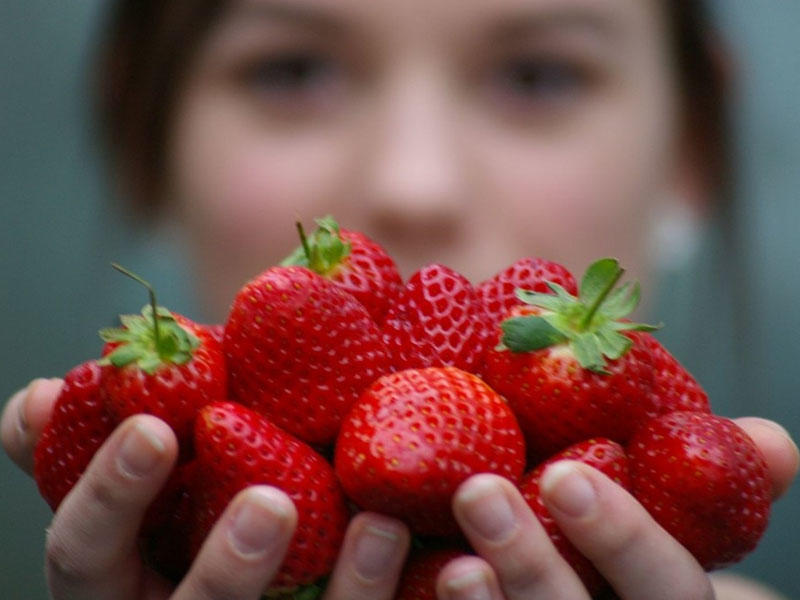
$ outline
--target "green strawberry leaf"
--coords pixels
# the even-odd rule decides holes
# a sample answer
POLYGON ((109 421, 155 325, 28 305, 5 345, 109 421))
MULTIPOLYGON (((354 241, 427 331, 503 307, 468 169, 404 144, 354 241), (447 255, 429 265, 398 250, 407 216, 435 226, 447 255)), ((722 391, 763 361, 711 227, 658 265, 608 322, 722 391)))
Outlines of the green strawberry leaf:
POLYGON ((664 325, 660 323, 656 325, 652 325, 648 324, 631 322, 612 321, 610 324, 611 328, 616 331, 633 331, 652 332, 661 329, 664 325))
POLYGON ((600 345, 600 350, 604 356, 612 360, 616 360, 620 358, 629 350, 632 345, 631 339, 615 331, 611 331, 602 329, 596 334, 600 345))
POLYGON ((566 302, 575 303, 575 297, 562 286, 557 283, 548 281, 546 283, 549 288, 561 299, 566 302))
POLYGON ((503 331, 502 342, 503 346, 516 353, 533 351, 566 342, 567 338, 544 318, 537 316, 526 316, 524 317, 514 317, 506 320, 500 325, 503 331))
POLYGON ((582 303, 587 306, 591 306, 600 300, 619 279, 623 272, 617 260, 612 258, 605 258, 597 261, 590 265, 583 277, 579 289, 579 298, 582 303))
POLYGON ((529 305, 538 307, 553 311, 562 311, 565 307, 565 300, 555 295, 535 292, 521 289, 517 289, 515 293, 516 297, 523 302, 529 305))
POLYGON ((628 282, 620 288, 611 293, 602 306, 602 312, 607 318, 617 320, 625 317, 633 311, 639 303, 641 294, 640 290, 640 286, 638 282, 628 282))
POLYGON ((610 374, 605 368, 606 364, 601 349, 601 345, 596 334, 592 333, 581 333, 569 342, 570 347, 581 366, 593 372, 604 374, 610 374))

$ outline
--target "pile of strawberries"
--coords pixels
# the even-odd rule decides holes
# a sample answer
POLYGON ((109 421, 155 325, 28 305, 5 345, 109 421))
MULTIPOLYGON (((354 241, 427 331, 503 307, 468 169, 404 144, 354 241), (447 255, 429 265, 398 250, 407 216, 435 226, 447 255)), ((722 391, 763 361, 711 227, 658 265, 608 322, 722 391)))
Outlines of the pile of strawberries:
POLYGON ((308 592, 332 570, 349 519, 358 510, 373 510, 402 519, 429 550, 411 556, 399 598, 433 598, 433 579, 444 560, 468 552, 449 507, 454 490, 469 476, 490 471, 515 482, 555 543, 593 593, 605 587, 602 577, 560 532, 539 498, 538 479, 545 465, 561 458, 576 459, 598 468, 626 488, 707 570, 735 562, 752 550, 766 527, 770 506, 770 485, 764 460, 748 435, 730 421, 712 414, 706 393, 650 332, 654 327, 627 320, 641 294, 635 282, 619 286, 622 270, 613 258, 592 263, 579 284, 564 267, 539 258, 524 258, 477 286, 443 264, 425 266, 404 282, 387 252, 360 232, 344 230, 327 217, 309 237, 280 266, 271 267, 240 288, 224 326, 204 326, 156 305, 154 294, 141 315, 121 316, 122 327, 100 332, 106 343, 100 359, 88 361, 71 370, 35 454, 35 475, 41 494, 55 510, 109 434, 125 417, 145 411, 168 422, 180 442, 180 457, 169 481, 147 515, 141 533, 146 559, 160 571, 178 579, 185 571, 218 517, 236 493, 250 484, 269 484, 285 490, 298 508, 298 527, 273 590, 308 592))

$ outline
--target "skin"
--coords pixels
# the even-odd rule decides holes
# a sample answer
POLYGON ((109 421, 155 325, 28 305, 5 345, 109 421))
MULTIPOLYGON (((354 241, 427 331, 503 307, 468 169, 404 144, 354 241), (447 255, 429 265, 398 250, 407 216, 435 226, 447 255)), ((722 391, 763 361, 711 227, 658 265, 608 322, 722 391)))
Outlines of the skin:
POLYGON ((236 290, 249 278, 289 253, 298 243, 292 224, 299 215, 307 225, 323 214, 333 214, 347 227, 367 232, 385 245, 406 276, 434 258, 479 282, 524 255, 544 256, 580 273, 597 256, 612 255, 645 284, 651 275, 649 244, 652 221, 668 197, 695 203, 697 192, 693 170, 680 162, 679 102, 662 15, 656 0, 455 0, 387 2, 356 0, 304 0, 295 2, 239 1, 216 25, 190 67, 173 123, 166 195, 188 240, 198 281, 211 315, 222 319, 236 290))
MULTIPOLYGON (((347 228, 363 230, 382 242, 406 275, 434 257, 478 282, 520 257, 537 255, 557 260, 578 272, 599 255, 613 255, 646 285, 655 270, 649 247, 650 224, 671 197, 697 208, 705 200, 701 174, 681 136, 680 103, 659 3, 654 0, 239 0, 215 25, 186 71, 170 131, 164 196, 186 239, 207 311, 221 320, 240 285, 296 246, 293 222, 333 213, 347 228)), ((97 454, 84 476, 59 508, 48 531, 46 569, 54 599, 256 599, 279 566, 297 517, 289 499, 277 490, 259 485, 238 495, 211 534, 188 576, 175 590, 140 564, 134 541, 139 522, 175 460, 176 442, 168 426, 151 416, 136 416, 123 423, 97 454), (247 536, 237 538, 235 525, 240 515, 248 515, 247 536)), ((630 495, 597 472, 570 462, 544 474, 544 500, 569 539, 592 560, 624 599, 714 599, 713 583, 686 551, 665 533, 630 495)), ((512 485, 494 476, 478 475, 466 481, 453 498, 453 511, 479 556, 455 560, 439 575, 439 600, 584 600, 589 597, 512 485)), ((409 544, 409 534, 403 523, 367 512, 353 520, 324 600, 391 599, 409 544)), ((8 401, 0 426, 3 445, 9 456, 30 473, 33 448, 60 390, 61 380, 36 380, 8 401)), ((798 468, 798 450, 787 434, 771 421, 739 419, 767 457, 776 499, 789 486, 798 468)))

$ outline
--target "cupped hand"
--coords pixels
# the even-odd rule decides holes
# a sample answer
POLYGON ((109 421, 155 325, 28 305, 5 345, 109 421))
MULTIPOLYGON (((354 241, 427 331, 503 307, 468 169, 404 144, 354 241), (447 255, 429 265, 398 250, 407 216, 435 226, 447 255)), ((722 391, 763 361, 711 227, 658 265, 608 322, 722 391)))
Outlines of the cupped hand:
MULTIPOLYGON (((713 600, 715 593, 710 579, 690 553, 656 523, 643 507, 627 492, 599 471, 575 461, 561 461, 550 466, 543 475, 540 485, 543 501, 563 532, 578 550, 591 560, 621 599, 632 600, 659 598, 681 600, 688 598, 713 600)), ((575 573, 549 541, 548 536, 516 488, 505 479, 492 475, 477 475, 465 481, 454 496, 453 505, 456 518, 479 556, 458 558, 445 567, 438 578, 437 593, 440 600, 589 600, 590 596, 575 573)), ((772 479, 774 499, 784 493, 796 475, 800 459, 797 448, 786 432, 774 422, 756 418, 744 418, 735 420, 754 440, 765 456, 772 479)))
MULTIPOLYGON (((176 587, 142 563, 137 545, 138 532, 146 510, 164 484, 177 457, 177 439, 165 422, 148 415, 136 415, 123 422, 97 452, 83 476, 61 503, 46 534, 46 570, 50 595, 56 600, 112 600, 257 600, 279 569, 296 525, 297 513, 290 499, 283 492, 268 486, 252 486, 235 497, 212 530, 185 578, 176 587)), ((409 544, 409 531, 400 521, 365 512, 354 518, 346 533, 344 544, 323 600, 392 599, 409 544)), ((37 380, 10 399, 3 413, 0 431, 5 452, 23 469, 31 473, 35 443, 50 414, 62 382, 58 380, 37 380)))

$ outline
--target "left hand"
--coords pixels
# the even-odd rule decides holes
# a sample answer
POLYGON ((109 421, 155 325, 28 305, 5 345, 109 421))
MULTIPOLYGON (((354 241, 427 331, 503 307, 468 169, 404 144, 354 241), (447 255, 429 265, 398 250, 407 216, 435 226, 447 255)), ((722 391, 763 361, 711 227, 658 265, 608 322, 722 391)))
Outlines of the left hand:
MULTIPOLYGON (((579 551, 592 561, 620 597, 627 600, 672 599, 715 599, 714 590, 710 579, 690 553, 668 534, 630 494, 596 469, 572 461, 563 461, 564 468, 549 468, 541 479, 542 498, 561 529, 579 551)), ((491 475, 477 475, 467 480, 456 493, 453 503, 456 518, 479 556, 455 559, 443 569, 436 584, 439 600, 591 600, 577 575, 562 558, 516 488, 505 479, 491 475)), ((773 483, 773 495, 776 499, 788 488, 796 474, 800 460, 796 446, 782 428, 770 421, 754 418, 743 418, 736 421, 754 440, 765 456, 773 483)))

